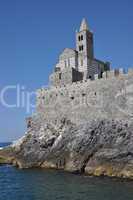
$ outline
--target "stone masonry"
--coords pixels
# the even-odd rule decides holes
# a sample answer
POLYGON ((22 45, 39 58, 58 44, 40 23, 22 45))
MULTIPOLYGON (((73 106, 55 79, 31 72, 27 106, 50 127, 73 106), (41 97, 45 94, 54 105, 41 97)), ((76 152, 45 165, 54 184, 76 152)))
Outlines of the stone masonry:
POLYGON ((99 60, 94 57, 94 56, 93 33, 91 32, 85 19, 83 19, 81 23, 80 29, 76 34, 76 49, 66 48, 63 51, 59 57, 59 61, 56 65, 53 72, 50 77, 50 81, 52 85, 56 86, 61 85, 65 85, 69 83, 72 84, 72 83, 77 81, 90 79, 93 80, 95 74, 98 74, 99 78, 101 78, 104 71, 110 70, 110 66, 109 62, 104 62, 99 60))
POLYGON ((133 69, 129 69, 128 73, 124 74, 122 70, 114 70, 103 73, 103 78, 98 79, 98 75, 95 75, 95 80, 89 80, 79 81, 72 84, 68 84, 63 86, 54 87, 56 86, 49 86, 51 87, 46 89, 44 88, 37 90, 37 113, 46 121, 55 123, 62 118, 66 118, 72 121, 73 123, 80 124, 93 119, 111 118, 112 119, 124 119, 128 120, 133 119, 133 69))

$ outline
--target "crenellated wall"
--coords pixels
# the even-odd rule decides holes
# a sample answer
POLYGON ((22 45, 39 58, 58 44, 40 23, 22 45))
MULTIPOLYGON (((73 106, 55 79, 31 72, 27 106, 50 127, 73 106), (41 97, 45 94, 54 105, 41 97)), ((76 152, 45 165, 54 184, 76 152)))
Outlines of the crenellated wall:
POLYGON ((133 119, 133 69, 129 69, 127 74, 124 73, 124 70, 120 69, 121 70, 115 70, 109 71, 104 73, 102 79, 98 79, 98 75, 95 75, 95 80, 92 81, 88 79, 88 80, 77 82, 60 87, 52 87, 52 86, 48 89, 42 88, 37 91, 37 113, 42 115, 44 120, 56 122, 57 121, 64 117, 66 117, 73 122, 78 124, 87 121, 91 119, 102 118, 113 118, 113 119, 117 118, 121 119, 125 118, 126 120, 133 119))

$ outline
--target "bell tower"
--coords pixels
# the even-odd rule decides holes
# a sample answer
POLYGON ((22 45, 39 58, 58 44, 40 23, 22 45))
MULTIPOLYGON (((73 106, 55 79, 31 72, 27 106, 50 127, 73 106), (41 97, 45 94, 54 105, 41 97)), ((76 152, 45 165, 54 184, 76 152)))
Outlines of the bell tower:
POLYGON ((76 32, 76 49, 78 52, 78 69, 79 71, 84 73, 84 76, 86 76, 87 72, 88 66, 91 60, 93 60, 94 56, 93 47, 93 34, 89 29, 86 19, 84 18, 81 23, 79 32, 76 32))

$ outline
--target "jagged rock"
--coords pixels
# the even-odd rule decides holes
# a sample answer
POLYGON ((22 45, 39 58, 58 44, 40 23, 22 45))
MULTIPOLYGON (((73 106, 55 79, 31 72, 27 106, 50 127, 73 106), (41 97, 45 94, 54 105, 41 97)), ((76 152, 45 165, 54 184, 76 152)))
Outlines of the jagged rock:
POLYGON ((101 175, 115 176, 120 177, 133 178, 133 123, 128 123, 124 121, 104 120, 96 120, 80 125, 76 125, 66 119, 57 124, 44 124, 43 129, 41 125, 37 132, 34 132, 34 130, 28 130, 28 134, 26 134, 20 142, 13 146, 13 157, 14 155, 13 163, 21 168, 36 167, 52 168, 59 169, 63 169, 68 171, 81 173, 83 172, 92 175, 100 176, 101 175))

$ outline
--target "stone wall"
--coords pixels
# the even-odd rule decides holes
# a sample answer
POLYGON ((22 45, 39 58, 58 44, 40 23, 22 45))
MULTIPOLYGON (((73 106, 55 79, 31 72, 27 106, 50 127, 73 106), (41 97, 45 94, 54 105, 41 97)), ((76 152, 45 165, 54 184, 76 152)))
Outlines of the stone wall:
POLYGON ((71 84, 67 84, 66 86, 58 87, 51 87, 48 89, 43 88, 37 91, 37 113, 43 116, 44 120, 49 121, 54 123, 58 120, 62 119, 64 117, 69 119, 73 122, 79 124, 92 119, 103 118, 124 119, 128 120, 133 119, 133 69, 128 71, 128 74, 124 74, 122 70, 116 71, 105 72, 102 79, 98 79, 98 75, 96 76, 94 81, 88 80, 71 84))
POLYGON ((68 84, 72 84, 74 82, 78 81, 83 80, 83 73, 82 73, 78 71, 73 68, 67 68, 62 71, 59 71, 61 70, 55 72, 50 75, 50 84, 55 87, 60 87, 68 84))
POLYGON ((75 50, 67 48, 66 47, 59 57, 59 61, 56 65, 56 68, 60 68, 61 71, 67 68, 76 68, 74 69, 78 70, 78 52, 75 51, 75 50))

